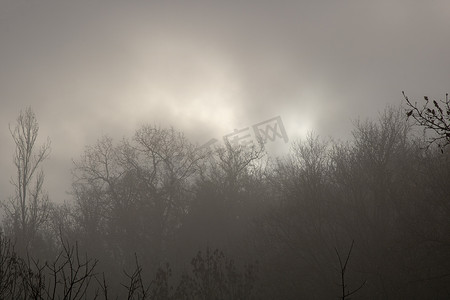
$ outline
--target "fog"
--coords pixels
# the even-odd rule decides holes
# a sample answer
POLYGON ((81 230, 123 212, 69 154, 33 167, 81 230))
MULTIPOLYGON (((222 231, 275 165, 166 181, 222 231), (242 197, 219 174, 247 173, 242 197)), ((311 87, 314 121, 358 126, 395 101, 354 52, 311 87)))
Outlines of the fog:
POLYGON ((55 299, 64 294, 68 299, 114 298, 145 299, 424 299, 449 299, 450 208, 449 109, 448 101, 450 6, 446 1, 379 1, 375 3, 319 1, 245 1, 240 3, 199 1, 24 1, 0 0, 0 186, 2 209, 0 269, 8 280, 0 278, 0 298, 55 299), (88 259, 88 263, 75 259, 77 253, 88 259), (67 272, 77 273, 68 282, 67 272))

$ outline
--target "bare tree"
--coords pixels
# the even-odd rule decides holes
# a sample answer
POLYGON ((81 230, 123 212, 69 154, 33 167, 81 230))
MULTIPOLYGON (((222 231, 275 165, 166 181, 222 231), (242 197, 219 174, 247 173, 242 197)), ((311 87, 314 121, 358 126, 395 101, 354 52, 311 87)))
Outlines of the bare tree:
POLYGON ((77 219, 86 236, 89 246, 106 245, 115 261, 124 267, 133 263, 131 253, 136 252, 140 255, 144 253, 142 264, 146 266, 153 264, 157 266, 167 244, 181 225, 181 217, 186 214, 192 192, 191 188, 198 173, 198 165, 203 155, 183 134, 172 128, 168 129, 151 126, 142 126, 131 139, 125 139, 119 143, 114 143, 112 139, 107 137, 102 138, 93 146, 87 148, 80 160, 75 162, 74 175, 74 194, 76 201, 77 219), (150 256, 147 251, 153 251, 150 256))
POLYGON ((341 283, 340 285, 342 289, 342 295, 339 299, 350 299, 349 297, 359 291, 365 285, 366 281, 365 281, 357 288, 353 290, 349 290, 348 288, 348 284, 346 284, 346 280, 345 276, 347 269, 347 267, 352 250, 354 245, 354 241, 352 241, 351 245, 346 258, 344 262, 336 247, 335 249, 339 262, 341 279, 341 283))
POLYGON ((223 192, 229 193, 230 195, 242 189, 244 178, 249 176, 251 172, 256 170, 265 154, 264 144, 258 140, 258 144, 251 147, 240 145, 234 145, 228 141, 226 141, 224 147, 217 147, 214 152, 209 153, 209 160, 204 161, 209 163, 208 165, 210 173, 202 172, 202 178, 208 177, 219 186, 221 186, 223 192))
POLYGON ((406 95, 402 92, 408 108, 407 115, 409 117, 413 117, 417 124, 424 127, 424 131, 431 130, 437 134, 429 139, 429 145, 436 143, 442 152, 447 145, 450 145, 450 103, 447 92, 445 101, 440 100, 440 101, 433 100, 432 106, 428 97, 424 96, 425 103, 420 106, 416 102, 413 104, 406 95))
POLYGON ((45 221, 48 215, 49 205, 48 194, 43 190, 44 174, 41 168, 42 163, 47 159, 50 153, 50 140, 48 139, 41 147, 37 147, 36 142, 39 130, 39 126, 35 115, 31 108, 27 108, 25 111, 21 111, 14 129, 9 128, 15 144, 14 163, 17 172, 16 177, 11 179, 11 183, 14 185, 15 190, 14 194, 4 206, 6 211, 6 227, 11 229, 11 234, 14 235, 23 250, 28 250, 29 247, 39 229, 45 221))

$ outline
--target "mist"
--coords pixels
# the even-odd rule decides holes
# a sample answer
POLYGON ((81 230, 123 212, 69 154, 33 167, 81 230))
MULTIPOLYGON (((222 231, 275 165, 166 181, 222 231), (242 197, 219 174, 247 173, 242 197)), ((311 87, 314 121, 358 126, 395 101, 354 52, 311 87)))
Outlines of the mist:
POLYGON ((0 1, 0 193, 1 209, 0 274, 0 299, 125 299, 449 299, 450 276, 450 184, 450 111, 448 93, 450 57, 444 49, 449 49, 450 5, 445 1, 379 1, 375 3, 318 1, 246 1, 239 3, 132 1, 0 1))

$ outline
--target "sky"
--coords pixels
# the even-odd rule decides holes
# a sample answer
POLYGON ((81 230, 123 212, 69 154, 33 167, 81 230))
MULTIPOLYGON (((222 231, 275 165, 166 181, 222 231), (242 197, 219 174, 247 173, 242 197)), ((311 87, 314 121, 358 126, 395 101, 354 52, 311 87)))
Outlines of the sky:
POLYGON ((8 127, 13 125, 21 109, 31 106, 40 122, 40 142, 49 137, 52 143, 52 154, 43 166, 46 174, 46 188, 54 202, 69 200, 72 160, 80 158, 85 146, 92 144, 103 135, 110 135, 116 140, 130 136, 142 125, 174 126, 194 142, 202 144, 213 138, 220 140, 225 134, 280 116, 290 141, 305 137, 307 131, 313 131, 323 137, 348 139, 356 118, 376 118, 387 105, 400 106, 403 100, 401 92, 405 91, 411 99, 420 99, 425 95, 441 100, 450 89, 450 4, 449 0, 435 1, 328 1, 324 0, 308 1, 203 1, 25 0, 0 0, 0 168, 0 201, 5 199, 13 192, 9 180, 15 173, 12 160, 14 146, 8 127))

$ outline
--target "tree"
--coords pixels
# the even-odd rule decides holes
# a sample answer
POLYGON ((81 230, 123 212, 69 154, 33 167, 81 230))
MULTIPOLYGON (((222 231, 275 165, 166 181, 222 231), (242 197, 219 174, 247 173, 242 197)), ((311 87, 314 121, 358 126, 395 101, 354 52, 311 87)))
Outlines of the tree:
POLYGON ((238 244, 242 245, 245 232, 244 228, 248 228, 250 216, 256 212, 251 201, 258 189, 259 183, 256 179, 264 153, 262 147, 247 147, 225 143, 224 147, 217 147, 208 153, 201 170, 200 178, 196 181, 193 200, 183 223, 183 236, 186 240, 186 244, 193 245, 192 249, 196 249, 206 243, 229 251, 238 244))
POLYGON ((234 261, 226 257, 223 252, 216 249, 214 251, 207 247, 204 255, 200 250, 197 254, 191 261, 191 265, 192 269, 191 274, 187 273, 183 274, 175 293, 175 299, 215 299, 219 300, 224 299, 256 299, 255 288, 258 273, 257 264, 246 264, 243 270, 239 270, 234 261))
POLYGON ((50 142, 49 138, 39 149, 36 145, 39 130, 39 126, 35 114, 29 106, 25 111, 21 111, 17 119, 17 123, 14 129, 9 128, 15 144, 14 163, 17 172, 16 177, 11 179, 11 182, 14 186, 15 190, 14 194, 5 205, 6 215, 6 227, 10 229, 12 234, 17 240, 23 250, 28 250, 38 231, 46 220, 49 209, 49 203, 48 194, 43 190, 44 174, 41 168, 42 163, 47 159, 50 153, 50 142))
POLYGON ((352 242, 346 258, 344 262, 340 255, 338 250, 335 247, 335 251, 337 255, 339 262, 340 271, 341 279, 342 297, 339 298, 344 299, 351 299, 348 297, 357 292, 365 285, 366 281, 365 281, 357 288, 353 290, 349 290, 346 283, 345 282, 345 277, 349 260, 353 248, 354 242, 353 240, 352 242))
POLYGON ((100 139, 94 146, 88 147, 79 161, 75 162, 73 191, 76 200, 77 218, 80 227, 85 234, 86 244, 99 245, 99 238, 108 249, 115 261, 124 266, 131 263, 133 258, 130 254, 137 252, 137 254, 145 253, 142 265, 155 267, 167 252, 168 245, 181 225, 181 217, 187 213, 191 191, 191 187, 198 170, 198 164, 204 155, 181 133, 172 128, 168 129, 151 126, 144 126, 137 130, 132 139, 126 139, 117 144, 107 137, 100 139))
POLYGON ((331 288, 322 288, 326 286, 334 286, 334 275, 330 267, 334 260, 331 245, 338 231, 335 220, 336 216, 332 206, 334 196, 331 192, 329 176, 330 155, 329 142, 318 137, 311 132, 305 140, 299 140, 292 145, 290 155, 278 160, 269 177, 273 190, 277 191, 276 195, 266 210, 265 214, 258 218, 257 222, 261 235, 259 248, 270 250, 260 260, 264 262, 261 266, 265 287, 270 282, 277 282, 276 289, 264 291, 266 293, 274 293, 270 297, 296 299, 310 298, 313 293, 315 298, 330 298, 334 293, 331 288), (307 269, 308 275, 304 275, 307 269))
POLYGON ((437 134, 429 139, 429 146, 436 142, 442 153, 445 147, 450 144, 450 103, 447 92, 445 101, 440 100, 439 102, 433 99, 433 105, 431 105, 428 97, 424 96, 425 103, 420 106, 416 102, 413 104, 406 95, 402 92, 407 104, 408 110, 406 114, 409 117, 413 117, 417 124, 424 127, 424 131, 432 130, 437 134))

